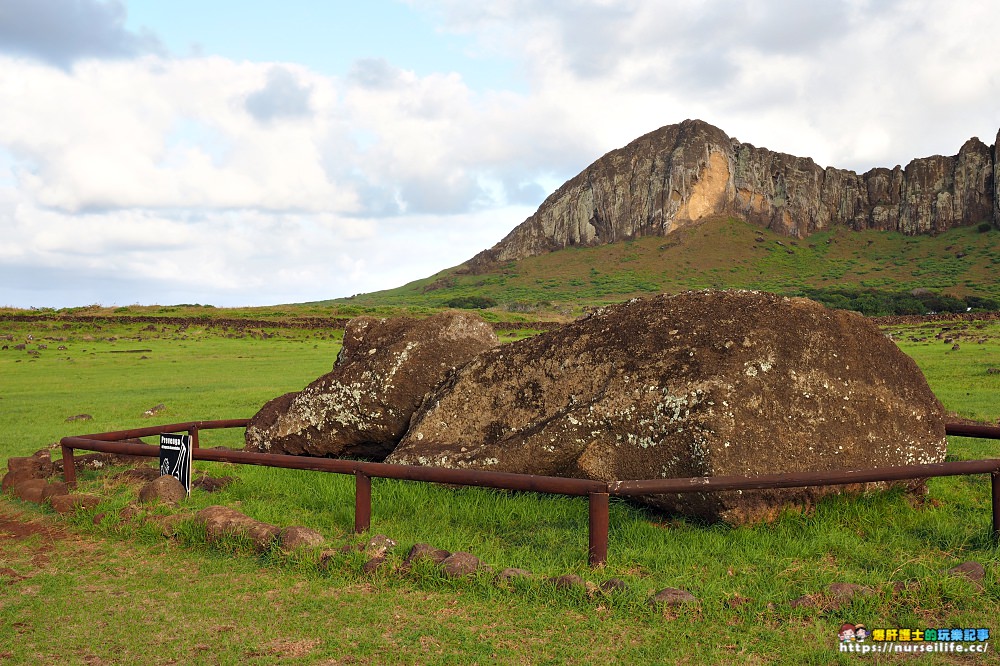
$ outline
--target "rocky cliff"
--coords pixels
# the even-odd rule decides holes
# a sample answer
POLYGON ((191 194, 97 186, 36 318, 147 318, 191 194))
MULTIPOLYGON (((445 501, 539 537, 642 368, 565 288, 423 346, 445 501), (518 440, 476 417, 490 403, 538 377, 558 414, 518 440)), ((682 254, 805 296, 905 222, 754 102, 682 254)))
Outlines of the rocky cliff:
POLYGON ((833 225, 904 232, 908 234, 935 233, 956 226, 1000 221, 1000 132, 994 145, 987 146, 975 137, 966 142, 955 157, 935 156, 912 160, 906 167, 877 168, 860 175, 852 171, 817 165, 813 160, 774 152, 732 139, 719 129, 700 120, 687 120, 679 124, 663 127, 603 156, 548 197, 538 210, 495 246, 474 257, 467 265, 475 272, 501 261, 514 260, 576 245, 596 245, 643 236, 661 236, 712 215, 730 215, 789 236, 801 238, 833 225))

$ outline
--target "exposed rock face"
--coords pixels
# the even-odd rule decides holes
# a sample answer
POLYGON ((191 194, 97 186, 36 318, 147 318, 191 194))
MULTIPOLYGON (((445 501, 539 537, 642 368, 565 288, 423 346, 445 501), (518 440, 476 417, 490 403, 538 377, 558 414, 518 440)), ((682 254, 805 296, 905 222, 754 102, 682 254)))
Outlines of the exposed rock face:
MULTIPOLYGON (((425 401, 402 442, 386 462, 613 480, 761 474, 941 462, 946 448, 942 409, 914 362, 862 316, 828 309, 805 299, 790 299, 762 293, 709 291, 659 297, 608 307, 562 328, 483 353, 454 374, 425 401)), ((768 518, 783 500, 804 500, 837 488, 648 496, 642 501, 674 513, 733 522, 768 518)))
POLYGON ((362 317, 351 320, 345 328, 343 346, 332 371, 316 380, 299 393, 287 394, 267 403, 246 428, 247 448, 275 453, 322 456, 358 456, 382 459, 392 451, 406 430, 410 420, 424 396, 438 385, 452 369, 465 363, 477 354, 498 344, 498 340, 491 326, 477 315, 461 312, 446 312, 421 320, 403 318, 381 319, 362 317))
POLYGON ((548 197, 538 210, 495 246, 467 262, 473 272, 499 262, 514 260, 576 245, 597 245, 636 237, 665 235, 699 220, 716 215, 732 215, 783 234, 800 238, 833 225, 843 225, 856 229, 881 229, 913 234, 939 232, 955 226, 991 221, 1000 225, 1000 151, 973 137, 952 157, 936 156, 912 160, 906 168, 877 168, 860 175, 848 170, 820 167, 813 160, 774 152, 732 139, 716 127, 695 119, 663 127, 603 156, 548 197))

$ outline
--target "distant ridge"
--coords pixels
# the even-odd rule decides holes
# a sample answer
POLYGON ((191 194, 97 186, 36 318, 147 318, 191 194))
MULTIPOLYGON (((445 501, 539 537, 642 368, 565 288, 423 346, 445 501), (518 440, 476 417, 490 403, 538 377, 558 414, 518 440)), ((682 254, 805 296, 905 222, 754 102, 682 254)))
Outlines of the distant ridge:
POLYGON ((838 225, 857 231, 869 229, 901 232, 908 235, 934 234, 956 227, 983 223, 1000 224, 1000 131, 992 147, 973 137, 953 157, 937 156, 915 159, 904 168, 876 168, 862 174, 835 168, 820 168, 813 160, 770 151, 730 138, 721 130, 700 120, 689 120, 661 128, 603 156, 548 197, 537 211, 492 248, 478 254, 465 264, 472 273, 483 273, 499 263, 531 257, 573 246, 593 246, 649 236, 663 236, 710 217, 731 216, 789 237, 801 238, 838 225))

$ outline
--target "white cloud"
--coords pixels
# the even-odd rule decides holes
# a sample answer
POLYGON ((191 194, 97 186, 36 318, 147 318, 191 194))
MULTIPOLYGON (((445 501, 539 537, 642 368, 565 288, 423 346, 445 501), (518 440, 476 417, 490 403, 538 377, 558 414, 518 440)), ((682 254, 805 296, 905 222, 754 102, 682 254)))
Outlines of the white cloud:
POLYGON ((662 125, 700 117, 745 142, 816 159, 820 164, 863 170, 936 153, 954 154, 973 133, 991 144, 1000 125, 1000 60, 994 57, 1000 5, 977 1, 947 5, 927 0, 776 1, 496 0, 490 3, 426 0, 412 3, 476 45, 472 59, 512 60, 527 83, 524 91, 472 88, 454 71, 419 75, 405 63, 362 53, 341 76, 324 75, 300 63, 165 57, 154 38, 125 31, 122 3, 81 0, 0 0, 0 169, 0 304, 69 305, 95 301, 176 301, 245 304, 313 300, 391 287, 458 263, 493 244, 527 216, 547 193, 602 154, 662 125), (11 21, 10 7, 28 12, 11 21))

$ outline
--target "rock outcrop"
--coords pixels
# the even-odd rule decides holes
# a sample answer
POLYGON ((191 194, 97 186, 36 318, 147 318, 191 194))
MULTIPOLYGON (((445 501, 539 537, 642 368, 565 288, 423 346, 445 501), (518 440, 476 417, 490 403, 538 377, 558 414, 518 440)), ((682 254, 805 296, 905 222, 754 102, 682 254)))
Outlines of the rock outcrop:
MULTIPOLYGON (((563 328, 484 352, 455 373, 423 402, 407 433, 387 462, 586 478, 603 481, 733 475, 750 476, 785 472, 877 467, 943 461, 946 444, 942 409, 916 364, 861 315, 828 309, 811 301, 761 293, 707 291, 657 297, 604 308, 563 328)), ((669 512, 736 523, 771 517, 784 501, 806 501, 837 488, 647 496, 642 501, 669 512)))
POLYGON ((848 170, 820 167, 811 159, 774 152, 732 139, 721 130, 700 120, 687 120, 679 124, 663 127, 601 157, 546 199, 536 212, 495 246, 466 263, 475 273, 499 262, 520 259, 575 245, 596 245, 644 236, 661 236, 710 216, 730 215, 788 236, 801 238, 838 224, 857 230, 876 229, 914 234, 939 232, 955 226, 991 222, 1000 225, 1000 139, 990 148, 976 138, 968 140, 955 157, 935 156, 913 160, 904 168, 876 168, 860 175, 848 170))
POLYGON ((300 392, 284 395, 269 402, 253 418, 246 428, 246 446, 251 450, 297 455, 365 457, 380 460, 391 452, 405 432, 411 418, 424 396, 438 385, 452 369, 467 362, 477 354, 498 344, 498 339, 491 325, 473 313, 446 312, 421 320, 403 318, 381 319, 362 317, 350 320, 345 329, 343 345, 331 372, 317 379, 300 392))

